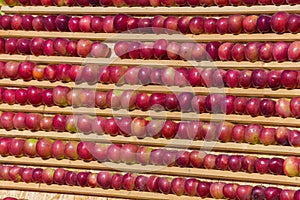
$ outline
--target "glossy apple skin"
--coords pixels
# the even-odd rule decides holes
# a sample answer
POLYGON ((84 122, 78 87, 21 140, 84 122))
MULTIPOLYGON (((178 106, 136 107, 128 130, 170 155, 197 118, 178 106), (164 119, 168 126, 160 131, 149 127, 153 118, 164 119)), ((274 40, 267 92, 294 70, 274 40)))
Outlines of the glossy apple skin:
POLYGON ((230 15, 228 19, 228 21, 229 31, 234 34, 238 34, 242 32, 242 26, 243 26, 242 24, 244 17, 243 15, 230 15))
POLYGON ((264 174, 269 173, 269 163, 270 159, 268 158, 258 158, 255 163, 255 168, 258 173, 264 174))
POLYGON ((271 26, 272 30, 276 33, 282 33, 286 32, 287 28, 288 15, 289 17, 288 13, 284 12, 277 12, 276 14, 272 15, 271 20, 271 26))
POLYGON ((297 157, 291 156, 287 158, 286 158, 283 163, 283 168, 284 174, 291 177, 296 176, 297 176, 299 172, 298 171, 298 165, 299 159, 297 157))
POLYGON ((249 200, 251 199, 251 195, 253 187, 248 185, 242 185, 238 186, 238 187, 236 191, 237 195, 237 198, 240 200, 249 200))

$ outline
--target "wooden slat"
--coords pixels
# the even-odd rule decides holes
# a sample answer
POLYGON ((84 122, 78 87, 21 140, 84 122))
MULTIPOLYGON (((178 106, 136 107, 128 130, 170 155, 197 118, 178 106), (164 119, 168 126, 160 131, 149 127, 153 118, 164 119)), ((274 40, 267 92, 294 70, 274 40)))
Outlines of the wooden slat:
POLYGON ((101 65, 114 65, 137 66, 143 66, 164 67, 168 66, 181 67, 201 67, 227 69, 255 69, 259 68, 270 69, 286 69, 288 65, 288 69, 300 70, 300 64, 297 62, 272 62, 266 63, 258 61, 259 62, 251 62, 245 61, 241 62, 229 61, 224 62, 220 61, 211 62, 207 61, 197 62, 193 61, 171 60, 154 60, 130 59, 108 58, 104 58, 100 59, 92 58, 69 57, 59 56, 43 56, 21 55, 16 55, 0 54, 0 61, 29 61, 46 64, 58 63, 83 64, 95 63, 101 65))
POLYGON ((110 143, 131 143, 141 145, 156 147, 184 148, 203 150, 221 151, 235 153, 237 152, 242 153, 267 154, 277 156, 300 156, 300 148, 288 146, 271 145, 267 146, 260 144, 253 145, 245 143, 238 143, 230 142, 224 143, 212 141, 195 141, 179 139, 168 139, 160 138, 154 139, 149 137, 142 139, 138 139, 134 136, 128 137, 120 136, 100 135, 92 134, 86 135, 81 133, 57 132, 51 131, 47 132, 43 131, 33 132, 26 130, 22 131, 14 130, 8 131, 1 129, 0 133, 0 137, 7 137, 30 138, 41 138, 43 137, 55 139, 81 141, 88 141, 110 143))
MULTIPOLYGON (((94 188, 86 187, 73 186, 63 185, 52 184, 52 185, 29 183, 19 182, 19 183, 4 181, 0 181, 0 188, 4 189, 13 190, 33 191, 44 192, 49 192, 65 194, 70 194, 85 195, 90 196, 90 195, 102 197, 116 197, 130 199, 143 199, 147 200, 151 199, 156 200, 178 200, 185 199, 189 200, 198 199, 198 197, 178 196, 172 194, 168 195, 165 195, 161 193, 142 192, 136 191, 117 190, 111 189, 94 188)), ((207 200, 211 200, 208 197, 207 200)))
POLYGON ((232 6, 219 7, 215 6, 209 7, 200 7, 202 6, 194 7, 135 7, 83 7, 62 7, 50 6, 46 7, 40 6, 28 6, 24 7, 20 6, 11 7, 7 6, 2 6, 1 11, 6 13, 31 14, 62 14, 60 13, 69 14, 74 14, 79 15, 83 13, 85 14, 102 15, 108 15, 121 13, 125 13, 135 15, 175 15, 224 15, 240 13, 247 14, 270 14, 275 13, 281 11, 286 11, 290 13, 300 13, 300 5, 296 5, 292 6, 287 5, 275 6, 274 5, 262 6, 258 5, 249 7, 245 6, 240 6, 236 7, 232 6))
POLYGON ((293 41, 300 40, 300 34, 290 34, 292 33, 278 34, 273 33, 267 34, 238 34, 240 35, 226 34, 222 35, 218 34, 203 34, 197 35, 189 34, 185 35, 181 34, 174 34, 170 35, 164 34, 142 34, 122 33, 124 34, 116 33, 118 34, 110 33, 96 33, 62 32, 34 31, 26 31, 18 30, 20 31, 12 30, 0 30, 0 36, 3 37, 33 38, 34 37, 50 38, 57 37, 73 39, 82 39, 82 38, 94 40, 99 40, 107 42, 126 41, 132 41, 136 40, 141 41, 154 41, 158 40, 162 38, 167 38, 171 41, 184 42, 182 41, 195 42, 226 41, 236 42, 237 41, 242 42, 259 41, 257 42, 274 41, 287 41, 291 42, 293 41))
MULTIPOLYGON (((35 191, 29 191, 24 189, 20 190, 12 189, 0 189, 0 199, 4 199, 6 197, 13 197, 18 199, 27 200, 37 199, 52 200, 125 200, 129 198, 125 199, 105 197, 101 197, 86 195, 62 194, 64 193, 52 193, 45 191, 41 192, 35 191)), ((9 184, 9 181, 5 183, 9 184)))
POLYGON ((95 115, 120 117, 124 116, 141 117, 151 117, 157 119, 167 119, 188 121, 189 120, 214 121, 228 121, 236 123, 251 124, 251 123, 269 125, 284 126, 299 127, 299 119, 292 118, 270 117, 266 117, 262 116, 252 117, 249 115, 234 115, 214 114, 204 113, 200 114, 192 113, 170 112, 166 111, 157 112, 153 111, 148 111, 134 110, 129 112, 123 109, 117 110, 108 109, 88 108, 83 107, 79 108, 63 107, 59 107, 55 106, 51 107, 42 106, 38 107, 33 107, 29 105, 23 106, 19 105, 15 105, 11 106, 6 104, 0 104, 0 111, 23 112, 37 112, 47 114, 47 113, 52 114, 86 114, 95 115))
POLYGON ((73 82, 65 83, 59 82, 61 81, 54 82, 42 81, 38 81, 34 80, 30 81, 24 81, 20 79, 12 81, 9 79, 0 79, 0 86, 7 87, 28 87, 33 85, 37 87, 48 88, 53 88, 60 85, 66 86, 70 88, 81 88, 101 91, 118 90, 133 90, 139 92, 144 92, 151 93, 155 92, 170 93, 175 93, 190 92, 196 95, 207 95, 213 93, 228 94, 237 96, 256 97, 262 97, 269 98, 267 97, 276 98, 280 98, 284 97, 289 98, 300 96, 300 89, 296 89, 292 90, 283 89, 273 90, 269 88, 260 89, 252 88, 245 89, 241 88, 219 88, 211 87, 213 88, 197 87, 193 87, 185 86, 187 87, 170 86, 150 85, 146 86, 136 85, 127 85, 117 86, 113 84, 97 84, 93 85, 81 84, 76 84, 73 82))
POLYGON ((298 181, 298 177, 290 177, 282 175, 261 174, 255 173, 250 174, 243 172, 235 172, 209 169, 191 168, 169 167, 147 165, 143 165, 137 164, 129 165, 122 163, 100 163, 96 161, 92 161, 87 163, 83 161, 79 160, 72 161, 63 159, 63 160, 50 159, 44 160, 40 158, 33 158, 29 159, 26 157, 17 158, 9 156, 0 159, 0 163, 11 164, 31 165, 38 166, 43 166, 73 168, 87 169, 104 170, 110 170, 126 172, 147 173, 164 175, 179 176, 192 177, 213 179, 222 180, 231 180, 246 182, 269 183, 281 185, 300 186, 300 182, 298 181))

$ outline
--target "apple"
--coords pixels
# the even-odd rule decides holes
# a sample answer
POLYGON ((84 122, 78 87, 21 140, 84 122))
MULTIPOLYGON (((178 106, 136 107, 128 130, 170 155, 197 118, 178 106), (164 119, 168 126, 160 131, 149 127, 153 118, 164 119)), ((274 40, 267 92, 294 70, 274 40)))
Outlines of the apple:
POLYGON ((52 125, 53 117, 51 116, 44 116, 44 117, 40 119, 40 129, 44 131, 51 131, 52 129, 52 125))
POLYGON ((6 138, 2 137, 1 139, 0 137, 0 155, 3 156, 8 156, 9 154, 9 147, 10 143, 12 140, 12 138, 6 138))
POLYGON ((226 42, 224 43, 223 43, 219 46, 218 51, 218 55, 221 61, 228 61, 232 60, 231 53, 232 48, 234 45, 234 44, 230 42, 226 42))
POLYGON ((300 42, 296 41, 295 41, 293 42, 292 42, 289 46, 287 54, 288 54, 288 59, 291 61, 299 61, 300 59, 300 42))
POLYGON ((203 198, 210 197, 210 188, 211 184, 210 182, 206 182, 200 181, 199 183, 198 181, 197 191, 197 195, 203 198))
POLYGON ((107 156, 107 151, 108 145, 103 143, 96 143, 93 147, 90 152, 92 154, 93 158, 99 162, 103 162, 107 160, 106 154, 107 156))
POLYGON ((77 146, 77 153, 80 159, 84 160, 85 161, 89 161, 93 160, 93 157, 92 152, 94 148, 95 143, 93 142, 84 141, 80 141, 77 146))
POLYGON ((131 173, 127 173, 123 175, 122 184, 122 188, 128 191, 130 191, 134 189, 135 185, 134 182, 135 184, 135 179, 136 179, 135 175, 131 173))
POLYGON ((78 159, 77 149, 78 143, 79 142, 74 141, 70 141, 66 143, 64 151, 65 157, 71 160, 74 160, 78 159))
POLYGON ((180 167, 187 167, 189 163, 189 154, 191 154, 187 151, 178 151, 176 155, 176 165, 180 167))
POLYGON ((267 187, 265 191, 265 194, 266 200, 277 199, 281 198, 280 197, 280 194, 282 190, 282 189, 275 187, 267 187))
POLYGON ((137 79, 138 77, 140 84, 144 85, 148 85, 151 81, 150 79, 151 71, 152 69, 149 67, 141 67, 139 70, 137 79))
POLYGON ((259 48, 259 59, 266 62, 269 62, 273 60, 273 47, 274 47, 273 43, 269 42, 266 42, 262 44, 261 45, 259 48))
POLYGON ((227 71, 225 77, 225 82, 229 87, 233 88, 238 87, 239 83, 240 82, 242 78, 240 77, 243 77, 241 73, 239 72, 241 71, 235 70, 231 70, 231 69, 227 71))
POLYGON ((179 58, 179 56, 180 44, 176 42, 169 42, 166 49, 167 53, 167 57, 171 60, 175 60, 179 58))
MULTIPOLYGON (((245 56, 246 60, 251 61, 249 62, 254 62, 258 60, 259 58, 259 49, 261 44, 258 42, 250 42, 246 44, 245 49, 245 56)), ((273 50, 274 52, 274 47, 273 50)))
POLYGON ((265 194, 265 190, 267 189, 263 186, 254 186, 252 190, 251 197, 253 199, 266 199, 265 194))
POLYGON ((42 138, 38 140, 36 144, 36 154, 40 157, 44 159, 46 158, 50 158, 51 157, 51 153, 52 145, 53 141, 50 139, 46 138, 42 138))
POLYGON ((121 161, 126 163, 128 164, 132 164, 136 162, 137 152, 139 148, 139 146, 134 144, 124 144, 121 149, 121 155, 122 153, 121 161))
POLYGON ((294 130, 290 131, 290 132, 288 136, 288 141, 290 145, 296 147, 300 146, 300 132, 297 130, 294 130))
POLYGON ((77 185, 77 173, 72 171, 67 171, 65 174, 65 179, 66 185, 71 185, 69 186, 77 185))
POLYGON ((256 172, 263 174, 269 173, 269 165, 270 159, 268 158, 258 158, 255 163, 255 168, 256 172))
POLYGON ((216 28, 217 30, 217 19, 215 18, 206 18, 204 21, 204 32, 210 34, 216 33, 217 32, 216 28))
POLYGON ((289 15, 287 12, 280 11, 282 12, 278 12, 273 15, 272 14, 270 25, 271 25, 271 29, 276 33, 282 33, 286 32, 287 28, 287 23, 289 15))
POLYGON ((243 44, 237 43, 235 44, 234 44, 231 50, 231 55, 233 59, 234 60, 238 62, 243 61, 245 57, 244 54, 245 49, 245 45, 243 44))
POLYGON ((212 197, 216 199, 220 199, 224 197, 223 190, 225 183, 219 182, 215 182, 211 184, 210 187, 210 193, 212 197))
POLYGON ((140 146, 136 152, 136 159, 137 163, 144 165, 145 165, 149 164, 150 160, 150 157, 152 149, 149 147, 144 146, 140 146))
POLYGON ((213 154, 207 154, 204 158, 203 164, 204 168, 209 169, 215 169, 216 167, 216 160, 217 156, 213 154))
POLYGON ((230 15, 228 19, 228 27, 230 32, 234 34, 238 34, 242 32, 243 28, 243 21, 244 17, 243 15, 235 14, 234 15, 230 15))
POLYGON ((25 140, 26 139, 19 139, 15 138, 11 140, 8 146, 9 154, 13 156, 20 157, 23 155, 23 151, 25 140))
POLYGON ((297 14, 290 14, 288 18, 287 24, 287 28, 289 32, 294 33, 298 33, 300 32, 299 25, 300 16, 297 14))
POLYGON ((236 191, 239 185, 234 183, 233 184, 231 183, 227 183, 229 184, 225 184, 223 187, 223 195, 225 198, 232 199, 236 199, 237 197, 236 191))
POLYGON ((271 158, 269 161, 269 171, 271 174, 280 175, 283 173, 283 167, 284 159, 280 158, 271 158))
POLYGON ((235 127, 234 124, 233 124, 229 122, 221 122, 217 127, 216 132, 217 132, 216 134, 218 141, 224 142, 228 142, 231 141, 232 137, 233 129, 235 127))
POLYGON ((113 144, 109 145, 109 146, 107 150, 107 159, 112 162, 120 162, 121 160, 121 153, 122 145, 120 144, 113 144))
POLYGON ((210 60, 215 61, 219 59, 218 52, 218 50, 221 44, 220 42, 214 41, 215 42, 210 42, 206 44, 206 49, 208 56, 207 54, 207 59, 210 60))
POLYGON ((260 106, 259 104, 261 114, 266 117, 274 116, 276 112, 275 107, 276 102, 274 100, 268 99, 262 99, 260 102, 260 106))
POLYGON ((150 158, 149 163, 153 165, 163 165, 164 163, 163 158, 164 160, 164 155, 166 150, 161 148, 162 149, 155 149, 151 150, 150 158))
POLYGON ((290 109, 294 117, 297 118, 300 116, 300 99, 299 97, 295 97, 291 99, 290 104, 290 109))
POLYGON ((185 191, 184 187, 186 179, 182 177, 178 177, 173 179, 172 178, 171 185, 171 190, 175 195, 179 196, 183 195, 185 191))
POLYGON ((27 55, 31 54, 30 47, 30 40, 25 38, 21 38, 20 40, 19 38, 16 44, 17 46, 17 50, 19 54, 27 55))
POLYGON ((267 33, 271 31, 271 17, 267 15, 260 15, 257 20, 257 23, 256 23, 258 31, 261 33, 267 33))
POLYGON ((160 178, 157 176, 152 175, 150 176, 149 176, 146 184, 147 188, 148 191, 151 192, 158 192, 159 188, 158 183, 160 178))
POLYGON ((247 33, 252 33, 256 32, 257 28, 257 25, 256 27, 258 16, 256 15, 250 15, 244 18, 242 23, 243 27, 243 30, 247 33))
POLYGON ((6 38, 5 45, 5 52, 8 54, 16 54, 17 50, 17 45, 18 39, 16 38, 8 38, 7 40, 6 38))
POLYGON ((39 140, 35 139, 27 139, 24 144, 23 151, 26 156, 31 157, 35 157, 37 154, 36 148, 37 146, 37 141, 39 140))
POLYGON ((140 175, 136 177, 134 185, 135 185, 135 190, 140 191, 147 191, 147 186, 146 186, 148 178, 148 177, 141 175, 140 175))
POLYGON ((34 168, 32 172, 32 178, 33 182, 38 183, 42 183, 43 179, 42 181, 42 177, 43 169, 41 168, 34 168))
POLYGON ((165 177, 159 177, 158 184, 159 191, 164 194, 169 194, 171 191, 171 178, 165 177))
POLYGON ((13 182, 18 182, 22 180, 21 174, 24 169, 19 166, 12 166, 9 170, 9 174, 10 180, 15 181, 13 182))
POLYGON ((251 199, 251 195, 252 193, 253 187, 249 185, 242 185, 238 186, 238 187, 236 191, 237 197, 240 200, 249 200, 251 199))
POLYGON ((24 183, 29 183, 33 181, 32 174, 33 176, 33 170, 35 169, 31 168, 27 167, 29 168, 25 168, 21 169, 20 176, 21 174, 22 181, 26 182, 24 183))
POLYGON ((191 32, 191 33, 196 34, 200 34, 204 32, 204 21, 206 20, 202 17, 199 16, 191 18, 191 20, 189 22, 189 28, 191 32))
POLYGON ((14 89, 8 89, 4 90, 2 94, 2 98, 3 102, 8 104, 11 105, 15 104, 16 103, 15 94, 16 90, 14 89))
POLYGON ((24 31, 25 30, 33 30, 32 23, 32 22, 34 18, 32 15, 28 14, 27 14, 23 16, 22 17, 21 25, 24 31))
MULTIPOLYGON (((3 112, 1 115, 0 120, 2 128, 3 128, 7 130, 13 130, 11 129, 16 128, 19 126, 13 126, 17 123, 16 122, 15 118, 19 118, 19 117, 14 115, 16 114, 12 112, 3 112)), ((22 119, 20 120, 23 120, 24 117, 26 117, 26 115, 24 116, 21 116, 22 119)), ((20 121, 20 123, 21 122, 20 124, 23 128, 22 121, 20 121)))
POLYGON ((289 144, 288 137, 290 134, 290 130, 288 128, 281 126, 277 128, 275 134, 275 139, 278 144, 283 145, 287 145, 289 144))
POLYGON ((57 159, 63 159, 64 157, 65 142, 61 140, 56 140, 52 143, 51 152, 51 156, 57 159))
POLYGON ((114 173, 112 176, 111 181, 111 186, 113 189, 120 190, 122 187, 122 181, 123 177, 122 175, 118 173, 114 173))
POLYGON ((256 156, 243 156, 241 160, 242 168, 242 170, 246 172, 251 173, 255 172, 255 165, 257 158, 256 156))
POLYGON ((287 60, 288 58, 288 54, 289 44, 285 42, 278 42, 274 44, 273 51, 272 51, 274 59, 275 60, 279 62, 282 62, 287 60))
MULTIPOLYGON (((280 199, 285 200, 293 200, 294 198, 294 194, 295 196, 296 191, 292 190, 283 189, 280 194, 280 199)), ((297 195, 299 195, 299 192, 297 192, 297 195)))

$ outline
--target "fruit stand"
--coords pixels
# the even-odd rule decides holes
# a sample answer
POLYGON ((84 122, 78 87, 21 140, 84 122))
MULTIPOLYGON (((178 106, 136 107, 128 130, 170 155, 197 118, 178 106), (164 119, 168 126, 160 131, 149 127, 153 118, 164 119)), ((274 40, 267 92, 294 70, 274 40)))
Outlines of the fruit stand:
POLYGON ((300 133, 299 129, 300 103, 299 91, 300 81, 299 65, 300 57, 300 0, 86 0, 5 0, 1 5, 0 29, 0 199, 11 197, 23 199, 183 199, 300 200, 300 184, 298 178, 300 174, 300 133))

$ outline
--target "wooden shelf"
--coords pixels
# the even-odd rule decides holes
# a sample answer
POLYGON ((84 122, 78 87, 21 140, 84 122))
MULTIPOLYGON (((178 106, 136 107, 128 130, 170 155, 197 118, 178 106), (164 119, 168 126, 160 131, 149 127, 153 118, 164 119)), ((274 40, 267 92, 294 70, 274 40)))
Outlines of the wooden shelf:
MULTIPOLYGON (((41 192, 35 191, 31 191, 25 190, 25 188, 21 190, 13 189, 15 188, 1 189, 0 187, 0 199, 2 199, 6 197, 13 197, 22 200, 40 199, 55 200, 105 200, 124 200, 126 199, 105 197, 89 196, 93 194, 85 195, 64 194, 62 193, 60 194, 52 192, 53 193, 46 191, 41 192)), ((3 184, 9 184, 11 183, 7 181, 3 181, 3 184)))
MULTIPOLYGON (((130 199, 143 199, 147 200, 151 199, 156 200, 179 200, 183 199, 190 200, 198 199, 200 197, 177 196, 172 194, 166 195, 159 193, 144 192, 134 191, 119 190, 109 189, 95 188, 75 186, 61 185, 54 184, 50 185, 42 184, 31 183, 17 182, 19 183, 8 181, 0 181, 0 188, 10 190, 36 191, 41 192, 49 192, 65 194, 75 194, 80 195, 110 197, 115 197, 130 199)), ((210 198, 205 198, 208 200, 213 200, 210 198)))
POLYGON ((198 62, 194 61, 170 60, 154 60, 130 59, 108 58, 84 58, 76 57, 54 56, 44 56, 22 55, 16 55, 0 54, 0 61, 16 61, 20 62, 23 61, 30 61, 43 64, 64 63, 84 65, 85 64, 91 64, 93 63, 101 65, 114 65, 137 66, 141 66, 164 67, 168 66, 181 67, 198 67, 209 68, 232 69, 255 69, 259 68, 266 69, 278 69, 283 70, 289 68, 287 69, 300 70, 300 66, 299 62, 275 62, 275 61, 267 63, 259 61, 257 62, 252 62, 244 61, 240 62, 230 61, 217 61, 213 62, 207 61, 198 62))
POLYGON ((245 143, 238 143, 230 142, 224 143, 213 141, 197 141, 178 139, 168 139, 160 138, 154 139, 149 137, 142 139, 138 139, 134 136, 129 137, 119 136, 102 135, 90 134, 88 135, 80 133, 59 132, 51 131, 47 132, 43 131, 33 132, 26 130, 22 131, 14 130, 8 131, 1 129, 0 133, 0 137, 6 137, 29 138, 48 138, 64 140, 69 141, 69 140, 80 141, 89 141, 107 143, 131 143, 135 144, 156 147, 176 148, 185 149, 193 149, 207 151, 218 151, 234 153, 250 153, 259 154, 262 156, 268 155, 281 156, 300 156, 300 148, 296 147, 287 146, 271 145, 267 146, 260 144, 253 145, 245 143))
POLYGON ((53 88, 60 85, 66 86, 70 88, 87 89, 89 88, 94 91, 96 90, 98 91, 121 90, 133 90, 139 92, 143 92, 152 93, 156 92, 167 93, 175 93, 190 92, 196 95, 207 95, 213 93, 228 94, 236 96, 254 97, 277 98, 290 98, 300 96, 300 89, 295 89, 291 90, 283 89, 273 90, 269 88, 260 89, 252 88, 245 89, 241 88, 219 88, 213 87, 209 88, 201 87, 190 87, 188 86, 184 87, 172 86, 150 85, 146 86, 136 85, 127 85, 117 86, 113 84, 97 84, 93 85, 83 84, 75 84, 74 82, 64 83, 57 81, 58 82, 40 81, 33 80, 31 81, 24 81, 21 79, 11 81, 10 79, 0 79, 0 86, 7 87, 19 87, 17 88, 29 87, 33 85, 37 87, 48 88, 53 88))
POLYGON ((105 42, 128 41, 132 41, 136 40, 145 42, 158 40, 162 38, 168 38, 169 41, 186 42, 205 42, 216 41, 245 42, 256 41, 260 42, 271 41, 275 42, 280 41, 286 41, 291 42, 296 40, 300 40, 300 34, 290 34, 292 33, 278 34, 273 33, 267 34, 238 34, 240 35, 226 34, 222 35, 218 34, 203 34, 197 35, 189 34, 185 35, 181 34, 171 34, 173 35, 165 34, 144 34, 122 33, 94 33, 72 32, 57 32, 35 31, 9 30, 0 30, 0 37, 6 37, 29 38, 38 37, 47 38, 51 38, 59 36, 60 38, 79 39, 85 38, 85 39, 105 41, 105 42))
POLYGON ((249 7, 245 6, 240 6, 236 7, 232 6, 219 7, 215 6, 209 7, 200 7, 202 6, 194 7, 130 7, 67 7, 63 6, 63 7, 50 6, 46 7, 42 6, 14 6, 16 7, 2 6, 1 11, 6 13, 15 14, 13 13, 22 14, 63 14, 82 15, 82 13, 86 14, 99 15, 111 15, 115 14, 124 13, 135 15, 174 15, 219 15, 238 14, 242 13, 243 14, 270 14, 275 13, 281 11, 286 11, 290 13, 300 13, 300 5, 296 5, 292 6, 288 5, 275 6, 273 5, 263 6, 258 5, 249 7))
POLYGON ((129 165, 122 163, 114 163, 108 162, 100 163, 96 161, 86 162, 79 160, 72 161, 64 159, 60 160, 52 159, 52 158, 44 160, 40 158, 31 158, 23 157, 17 158, 9 156, 10 157, 1 157, 0 163, 11 164, 29 165, 38 166, 56 167, 71 168, 76 168, 94 170, 110 170, 117 171, 128 172, 165 175, 204 178, 222 180, 239 181, 244 182, 269 183, 281 185, 295 186, 298 187, 300 186, 300 182, 298 181, 298 177, 290 177, 283 175, 260 174, 256 173, 235 172, 218 170, 210 169, 190 168, 170 167, 147 165, 143 165, 137 164, 129 165))

